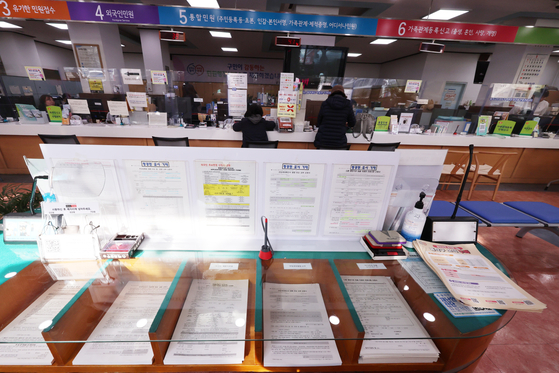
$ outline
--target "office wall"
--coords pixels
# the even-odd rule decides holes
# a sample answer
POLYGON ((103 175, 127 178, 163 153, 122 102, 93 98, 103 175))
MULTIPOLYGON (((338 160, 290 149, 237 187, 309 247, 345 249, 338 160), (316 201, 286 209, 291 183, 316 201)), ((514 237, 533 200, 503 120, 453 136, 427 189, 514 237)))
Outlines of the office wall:
POLYGON ((124 61, 126 69, 127 68, 141 69, 143 74, 145 70, 145 69, 143 57, 143 54, 139 53, 123 53, 124 61))
POLYGON ((35 45, 37 49, 41 63, 41 67, 51 69, 58 69, 62 67, 76 67, 76 64, 72 50, 58 47, 46 44, 35 42, 35 45))
POLYGON ((426 61, 421 79, 423 80, 423 87, 421 99, 433 99, 436 103, 440 103, 442 95, 446 82, 462 82, 466 83, 466 90, 460 103, 471 100, 476 101, 482 84, 473 84, 473 82, 479 54, 455 53, 446 53, 440 54, 426 54, 426 61))
POLYGON ((558 86, 559 84, 559 56, 551 56, 547 63, 540 79, 540 84, 545 84, 559 88, 558 86))
POLYGON ((347 63, 344 75, 347 78, 353 77, 366 78, 381 78, 380 74, 381 66, 380 64, 374 64, 352 63, 347 63))
POLYGON ((402 79, 422 79, 422 76, 426 61, 426 54, 417 54, 412 56, 388 62, 381 65, 379 78, 402 79))

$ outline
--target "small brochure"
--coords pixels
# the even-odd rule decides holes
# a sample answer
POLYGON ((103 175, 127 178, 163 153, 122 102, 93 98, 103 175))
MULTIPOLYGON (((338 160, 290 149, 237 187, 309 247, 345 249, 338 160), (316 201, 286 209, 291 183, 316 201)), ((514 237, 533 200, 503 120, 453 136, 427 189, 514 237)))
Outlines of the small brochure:
POLYGON ((477 129, 475 134, 479 136, 483 136, 487 135, 488 129, 491 122, 492 117, 490 116, 479 116, 477 129))

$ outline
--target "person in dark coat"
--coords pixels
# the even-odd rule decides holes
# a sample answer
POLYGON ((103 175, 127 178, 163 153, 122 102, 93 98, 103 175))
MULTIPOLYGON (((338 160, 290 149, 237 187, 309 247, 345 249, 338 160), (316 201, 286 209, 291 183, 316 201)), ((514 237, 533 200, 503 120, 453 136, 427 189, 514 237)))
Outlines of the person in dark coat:
POLYGON ((354 127, 356 123, 355 117, 351 103, 347 98, 344 92, 344 88, 340 85, 337 85, 332 88, 329 96, 322 104, 318 115, 317 122, 318 131, 315 137, 314 145, 318 148, 328 147, 329 148, 340 148, 347 145, 346 131, 348 127, 354 127))
POLYGON ((250 105, 242 120, 233 125, 233 131, 242 132, 243 136, 243 140, 242 147, 248 147, 247 142, 254 141, 269 141, 266 132, 275 129, 275 123, 271 121, 266 121, 263 117, 263 110, 259 104, 254 103, 250 105))

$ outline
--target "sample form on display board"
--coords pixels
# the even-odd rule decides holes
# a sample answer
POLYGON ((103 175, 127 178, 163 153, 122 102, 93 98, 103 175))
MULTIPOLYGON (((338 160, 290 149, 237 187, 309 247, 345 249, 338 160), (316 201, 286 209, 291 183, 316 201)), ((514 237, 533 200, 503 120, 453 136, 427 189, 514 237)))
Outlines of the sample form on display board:
POLYGON ((73 361, 73 365, 148 365, 152 364, 153 353, 148 334, 150 327, 170 286, 170 282, 151 282, 129 281, 91 334, 88 339, 89 343, 85 343, 73 361), (114 341, 114 343, 97 343, 93 341, 114 341))
POLYGON ((384 214, 382 214, 383 202, 388 195, 389 179, 392 167, 388 165, 350 164, 344 165, 334 164, 327 210, 327 214, 324 233, 328 235, 363 235, 370 230, 380 229, 384 220, 384 214))
POLYGON ((316 235, 319 217, 320 198, 321 200, 325 164, 266 163, 265 214, 269 221, 269 234, 278 235, 316 235))
POLYGON ((195 165, 198 215, 201 219, 200 226, 202 233, 215 235, 215 232, 254 233, 256 190, 256 161, 224 161, 214 160, 206 161, 196 160, 195 165))
POLYGON ((6 327, 0 333, 0 342, 21 342, 19 343, 0 343, 0 365, 52 365, 53 357, 46 343, 28 343, 35 341, 44 341, 41 330, 50 326, 49 320, 52 320, 58 313, 86 283, 85 281, 57 281, 6 327))
POLYGON ((210 280, 194 279, 190 288, 175 330, 173 334, 172 340, 180 340, 185 342, 171 342, 164 360, 164 364, 241 364, 244 359, 248 294, 248 280, 210 280), (217 340, 214 342, 206 342, 209 340, 217 340))
POLYGON ((329 321, 319 284, 291 284, 263 283, 263 311, 264 343, 264 366, 268 367, 307 366, 336 366, 342 364, 329 321))

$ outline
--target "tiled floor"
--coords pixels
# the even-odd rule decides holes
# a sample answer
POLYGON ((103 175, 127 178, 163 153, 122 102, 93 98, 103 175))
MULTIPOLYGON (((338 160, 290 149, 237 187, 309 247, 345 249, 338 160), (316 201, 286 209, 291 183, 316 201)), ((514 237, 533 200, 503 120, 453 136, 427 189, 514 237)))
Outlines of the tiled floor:
MULTIPOLYGON (((530 373, 559 372, 559 313, 559 247, 529 233, 522 238, 514 236, 519 229, 512 227, 479 228, 479 242, 486 247, 508 268, 519 285, 542 302, 546 303, 548 308, 542 313, 518 312, 509 324, 496 334, 492 342, 475 371, 477 373, 530 373)), ((515 201, 541 201, 559 207, 559 192, 528 192, 498 191, 496 202, 515 201)), ((455 201, 457 191, 437 191, 436 200, 455 201)), ((491 191, 475 191, 472 200, 491 200, 491 191)))
MULTIPOLYGON (((497 227, 479 228, 479 242, 491 250, 498 259, 506 266, 520 286, 541 301, 547 304, 548 308, 542 314, 523 312, 518 312, 509 324, 496 334, 491 344, 474 373, 559 373, 559 308, 559 247, 529 233, 522 238, 514 236, 519 229, 512 227, 497 227)), ((545 192, 542 187, 521 186, 516 187, 507 185, 497 195, 496 202, 515 201, 541 201, 559 207, 559 188, 555 185, 545 192), (533 191, 509 191, 512 189, 533 191)), ((455 201, 458 191, 450 191, 437 191, 436 200, 455 201)), ((493 192, 486 190, 476 190, 471 200, 490 200, 493 192)), ((25 182, 26 180, 7 179, 12 182, 25 182)), ((4 184, 0 181, 0 187, 4 184)))

